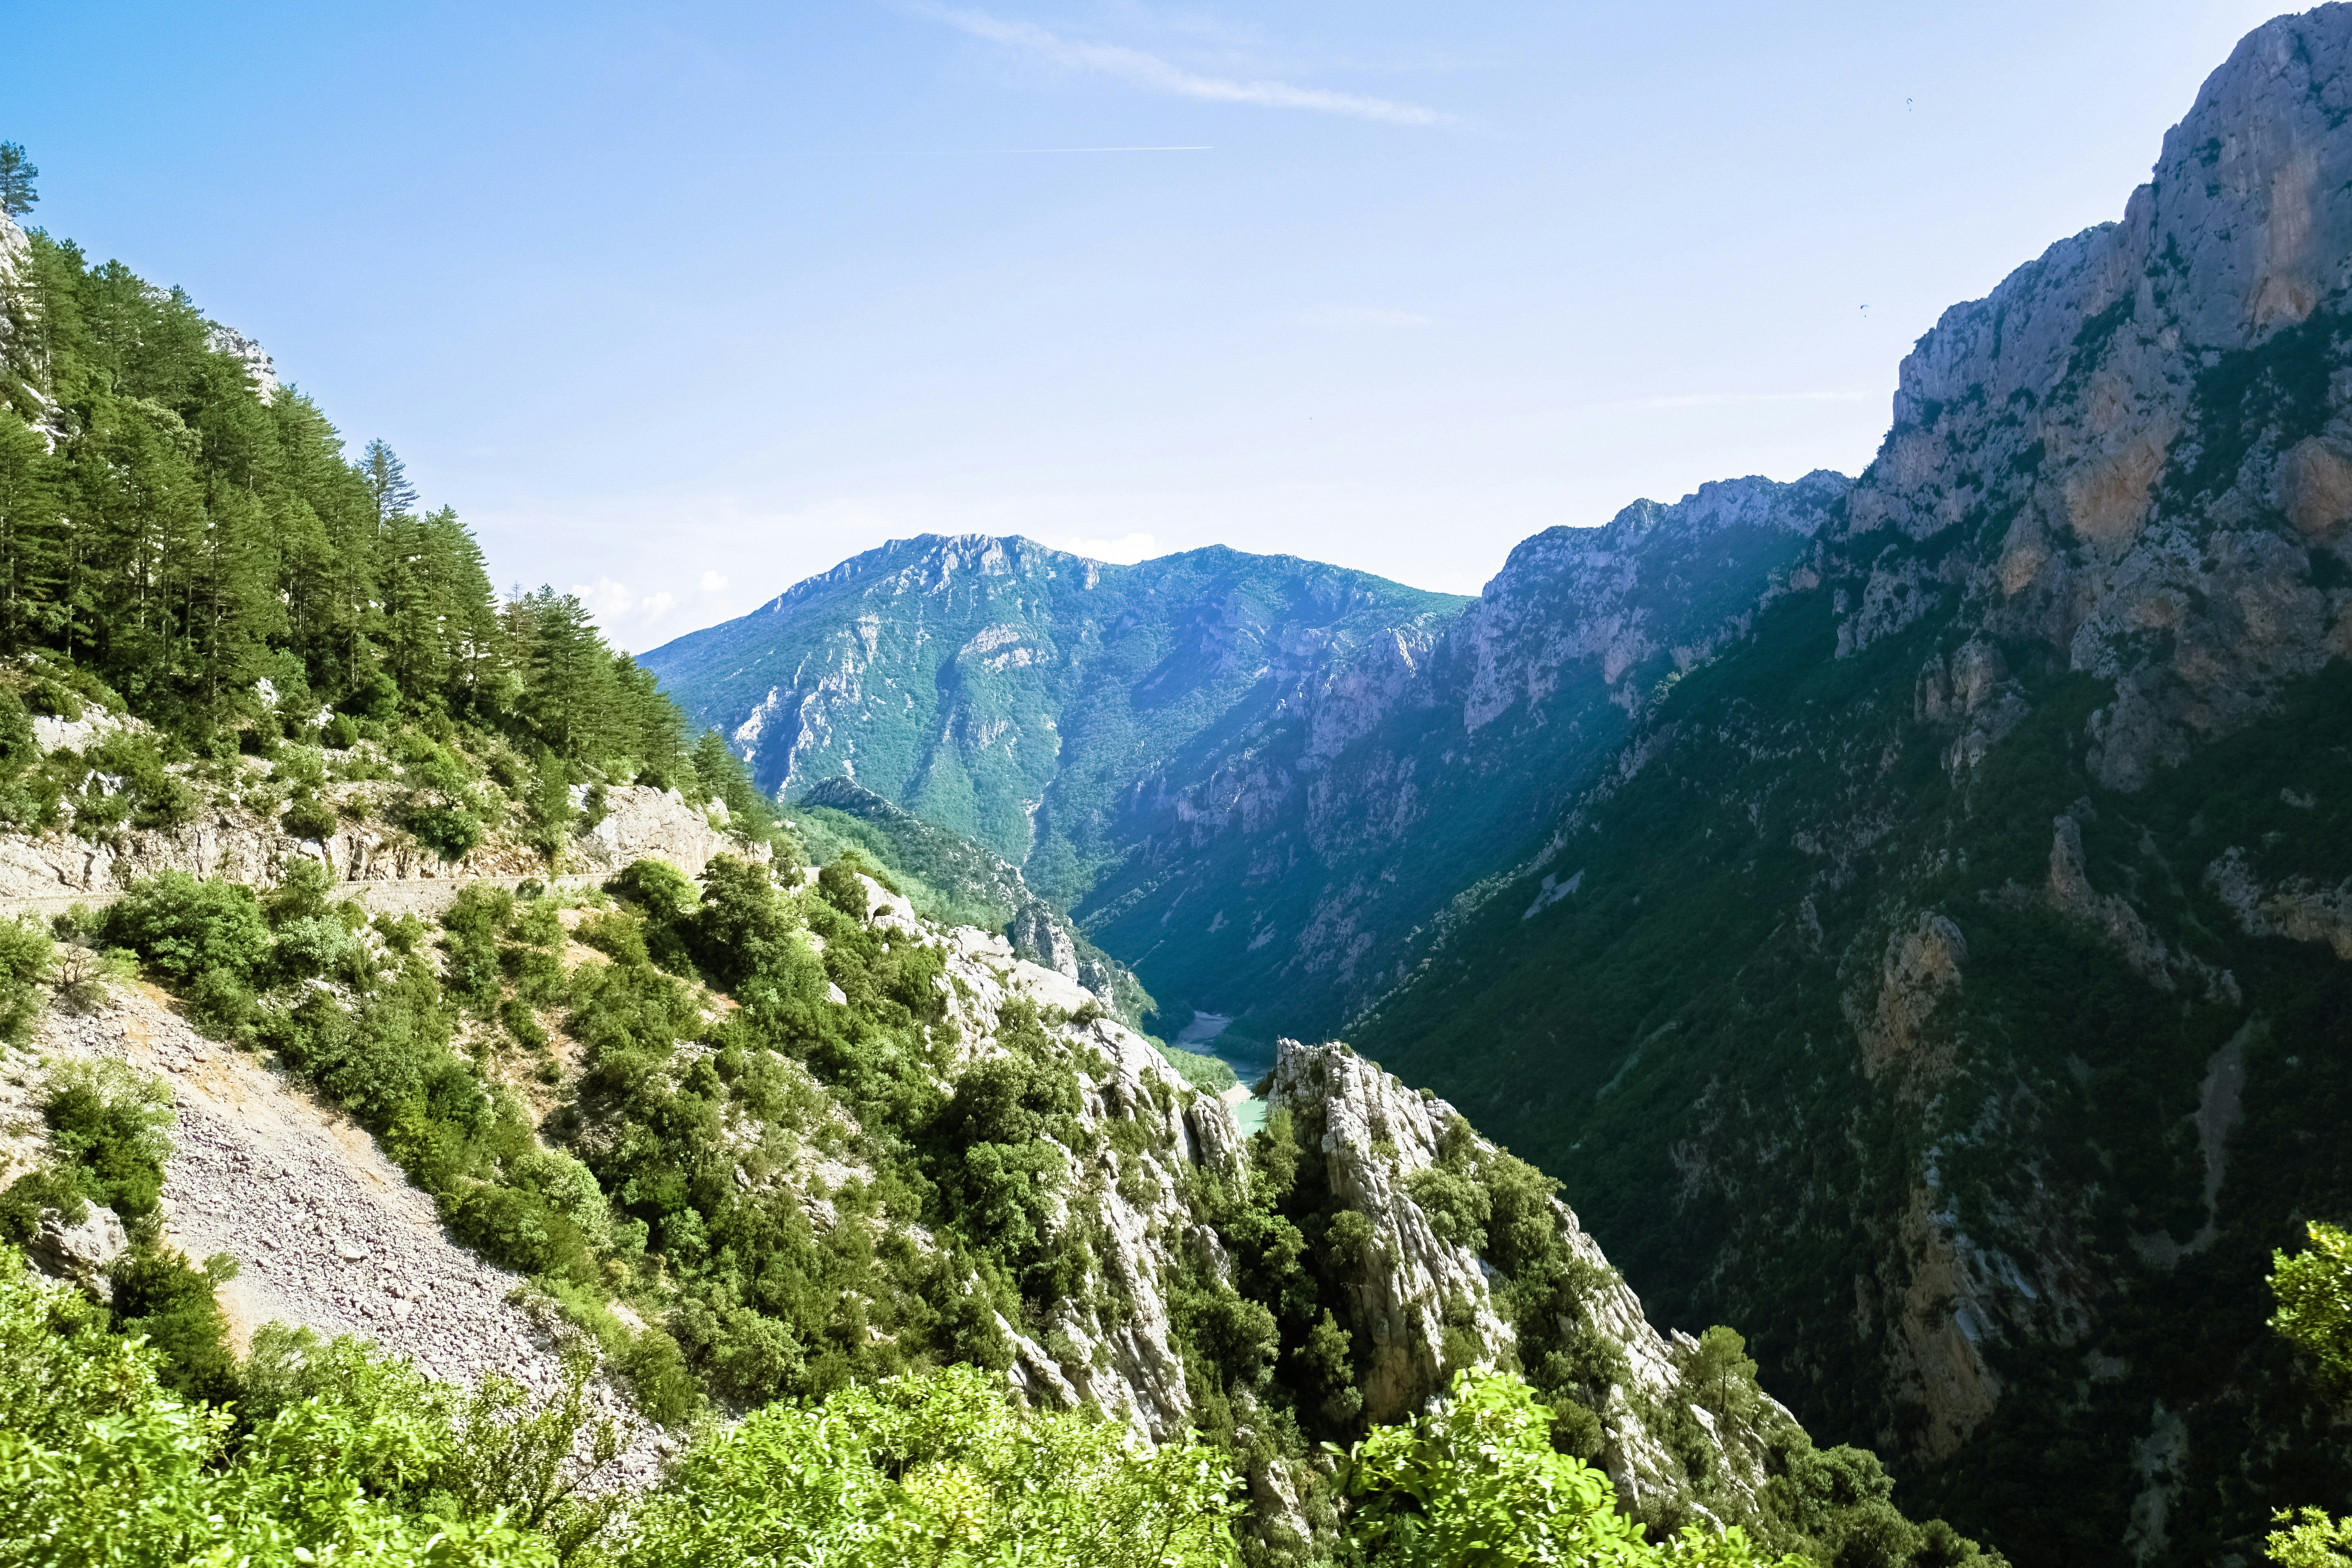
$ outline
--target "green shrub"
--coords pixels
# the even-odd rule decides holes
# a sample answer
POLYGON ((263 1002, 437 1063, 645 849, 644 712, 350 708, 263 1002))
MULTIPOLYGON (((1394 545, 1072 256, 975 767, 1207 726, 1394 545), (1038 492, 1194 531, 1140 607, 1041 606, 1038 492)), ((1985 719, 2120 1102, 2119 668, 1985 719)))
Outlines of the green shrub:
POLYGON ((29 1038, 41 1007, 40 984, 53 971, 55 953, 54 941, 32 919, 0 920, 0 1041, 19 1046, 29 1038))
POLYGON ((304 791, 294 795, 281 819, 281 826, 294 837, 320 842, 334 835, 341 825, 335 809, 313 794, 304 791))
POLYGON ((124 778, 124 789, 115 800, 126 807, 130 822, 142 828, 171 828, 192 818, 198 799, 184 780, 167 772, 158 743, 148 733, 119 729, 107 736, 89 755, 89 763, 97 772, 124 778))
POLYGON ((14 773, 37 763, 40 756, 30 716, 24 702, 14 690, 0 686, 0 773, 14 773))
POLYGON ((778 897, 766 868, 729 856, 717 856, 705 867, 703 892, 696 916, 693 938, 697 955, 722 984, 733 986, 778 961, 787 948, 797 947, 791 935, 795 923, 778 897))
POLYGON ((817 880, 818 893, 831 905, 854 920, 864 921, 870 911, 871 897, 860 878, 861 873, 879 880, 869 862, 845 849, 838 858, 820 870, 817 880))
POLYGON ((186 984, 208 970, 220 970, 244 981, 267 956, 269 936, 253 891, 237 884, 197 879, 183 872, 169 869, 152 879, 134 882, 126 896, 106 910, 101 927, 109 941, 136 952, 143 961, 168 978, 186 984))
POLYGON ((448 862, 461 858, 480 842, 485 833, 481 821, 469 811, 446 805, 428 805, 409 810, 402 823, 419 842, 448 862))
POLYGON ((2306 1225, 2308 1247, 2294 1257, 2275 1251, 2269 1284, 2279 1307, 2270 1324, 2309 1360, 2326 1393, 2335 1398, 2352 1401, 2352 1231, 2315 1220, 2306 1225))
POLYGON ((177 1251, 151 1241, 136 1245, 110 1268, 114 1324, 119 1331, 144 1337, 163 1356, 156 1375, 163 1386, 190 1399, 223 1403, 236 1393, 235 1359, 229 1348, 227 1321, 216 1300, 216 1288, 236 1273, 236 1260, 223 1254, 197 1268, 177 1251))
POLYGON ((182 993, 191 1019, 216 1038, 241 1039, 253 1017, 255 993, 243 975, 223 965, 204 970, 182 993))
POLYGON ((846 1568, 881 1568, 915 1560, 1030 1563, 1041 1568, 1202 1568, 1232 1561, 1234 1479, 1220 1456, 1191 1441, 1133 1445, 1118 1426, 1078 1414, 1028 1415, 1010 1408, 997 1382, 973 1367, 954 1367, 841 1390, 813 1409, 773 1404, 734 1427, 716 1429, 699 1440, 665 1485, 646 1499, 618 1561, 627 1568, 719 1568, 817 1560, 846 1568))
POLYGON ((514 900, 506 889, 475 882, 464 888, 440 919, 446 934, 442 944, 447 959, 443 980, 453 997, 477 1011, 488 1010, 497 1000, 501 975, 499 936, 514 919, 514 900))
POLYGON ((410 1517, 385 1479, 425 1479, 444 1468, 450 1443, 446 1418, 389 1378, 331 1380, 320 1392, 278 1403, 241 1444, 229 1413, 190 1406, 166 1386, 172 1365, 159 1347, 107 1332, 101 1313, 72 1291, 41 1284, 14 1251, 0 1251, 0 1433, 7 1434, 8 1463, 0 1466, 0 1560, 25 1565, 235 1563, 258 1568, 351 1562, 389 1568, 554 1568, 550 1542, 494 1516, 410 1517))
POLYGON ((166 1131, 174 1121, 170 1092, 160 1080, 144 1077, 116 1062, 102 1059, 62 1062, 50 1073, 41 1111, 54 1155, 81 1197, 108 1206, 127 1220, 137 1220, 156 1212, 171 1145, 166 1131))
POLYGON ((640 1411, 649 1418, 665 1426, 680 1426, 689 1421, 702 1405, 702 1396, 675 1339, 661 1330, 650 1328, 628 1340, 614 1360, 640 1411))
POLYGON ((287 920, 278 927, 271 948, 271 968, 281 980, 299 980, 331 973, 341 964, 352 948, 351 935, 341 921, 326 913, 287 920))

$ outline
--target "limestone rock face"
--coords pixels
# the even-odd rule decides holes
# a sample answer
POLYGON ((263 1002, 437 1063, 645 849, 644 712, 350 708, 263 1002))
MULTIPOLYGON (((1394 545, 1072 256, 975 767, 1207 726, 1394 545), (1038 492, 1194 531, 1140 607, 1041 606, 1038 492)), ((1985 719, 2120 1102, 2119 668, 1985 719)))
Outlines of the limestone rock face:
POLYGON ((453 889, 468 879, 607 875, 641 858, 665 858, 690 876, 699 876, 712 857, 724 853, 764 863, 771 850, 730 838, 675 791, 621 785, 609 790, 606 816, 574 839, 553 873, 538 851, 504 835, 492 835, 459 859, 448 862, 390 824, 374 820, 345 823, 324 839, 296 838, 276 818, 223 801, 173 828, 127 829, 91 840, 62 829, 37 836, 0 833, 0 900, 54 900, 119 895, 134 881, 169 870, 265 887, 276 884, 297 859, 322 861, 341 883, 453 889))
POLYGON ((1015 950, 1030 961, 1076 980, 1079 977, 1079 952, 1066 927, 1054 919, 1052 910, 1035 900, 1020 908, 1006 927, 1006 935, 1015 950))
POLYGON ((229 354, 242 362, 261 402, 267 405, 274 401, 280 385, 275 372, 274 360, 259 343, 236 330, 215 323, 210 329, 209 344, 215 353, 229 354))
POLYGON ((632 785, 608 788, 604 815, 585 833, 576 836, 567 853, 564 869, 614 871, 641 858, 665 860, 688 876, 698 878, 713 858, 723 853, 763 863, 772 857, 766 845, 746 846, 723 832, 723 817, 694 806, 677 791, 632 785))
POLYGON ((1454 1368, 1444 1363, 1448 1309, 1470 1302, 1469 1314, 1454 1316, 1475 1337, 1477 1364, 1493 1365, 1507 1353, 1515 1336, 1492 1308, 1483 1268, 1475 1253, 1438 1238, 1423 1209, 1405 1193, 1410 1178, 1437 1163, 1438 1141, 1453 1110, 1442 1101, 1424 1102, 1370 1061, 1329 1047, 1316 1049, 1282 1040, 1267 1097, 1269 1110, 1305 1110, 1323 1131, 1318 1147, 1334 1196, 1372 1221, 1374 1238, 1349 1304, 1354 1321, 1368 1330, 1370 1352, 1363 1359, 1362 1389, 1368 1419, 1387 1423, 1417 1413, 1444 1388, 1454 1368))
POLYGON ((128 1250, 129 1243, 125 1228, 112 1208, 90 1204, 79 1222, 68 1225, 62 1215, 53 1211, 44 1214, 26 1254, 45 1272, 77 1284, 100 1302, 110 1301, 112 1287, 106 1269, 128 1250))
POLYGON ((2061 241, 1980 300, 1952 307, 1902 364, 1886 447, 1853 492, 1834 545, 1868 574, 1863 593, 1842 605, 1840 653, 1854 654, 1940 606, 1961 605, 1993 642, 2037 641, 2116 689, 2092 721, 2095 772, 2108 787, 2131 791, 2199 740, 2230 732, 2261 713, 2279 684, 2352 648, 2352 594, 2317 557, 2347 561, 2344 524, 2352 518, 2352 373, 2332 370, 2344 291, 2352 282, 2352 207, 2327 195, 2352 179, 2352 136, 2341 106, 2352 98, 2352 12, 2327 5, 2256 29, 2207 82, 2118 220, 2061 241), (2278 390, 2255 407, 2245 389, 2266 381, 2278 390))
MULTIPOLYGON (((1343 1045, 1282 1040, 1267 1093, 1269 1110, 1289 1110, 1301 1129, 1318 1134, 1307 1155, 1319 1155, 1332 1196, 1371 1222, 1371 1238, 1346 1306, 1359 1352, 1365 1416, 1391 1422, 1421 1413, 1459 1369, 1517 1365, 1514 1331, 1496 1309, 1495 1268, 1470 1248, 1444 1239, 1409 1190, 1414 1176, 1433 1167, 1456 1110, 1445 1101, 1417 1093, 1343 1045)), ((1683 1386, 1680 1360, 1695 1342, 1664 1340, 1649 1323, 1640 1303, 1566 1204, 1551 1201, 1559 1234, 1593 1279, 1579 1305, 1583 1323, 1622 1358, 1623 1377, 1600 1415, 1607 1440, 1600 1459, 1633 1506, 1690 1489, 1690 1471, 1653 1428, 1662 1413, 1680 1407, 1695 1410, 1711 1454, 1705 1468, 1730 1497, 1752 1506, 1766 1476, 1758 1429, 1698 1410, 1683 1386)), ((1766 1401, 1765 1418, 1790 1421, 1787 1412, 1766 1401)), ((1492 1156, 1494 1145, 1473 1136, 1479 1157, 1492 1156)))

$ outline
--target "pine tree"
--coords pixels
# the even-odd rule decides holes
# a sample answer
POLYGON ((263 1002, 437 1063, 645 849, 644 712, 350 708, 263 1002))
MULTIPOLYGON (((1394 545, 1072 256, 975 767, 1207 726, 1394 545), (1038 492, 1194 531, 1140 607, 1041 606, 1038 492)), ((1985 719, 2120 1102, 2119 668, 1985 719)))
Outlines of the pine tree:
POLYGON ((374 503, 378 532, 382 531, 394 517, 412 512, 419 501, 418 492, 409 481, 403 463, 386 442, 379 438, 371 441, 364 449, 358 468, 374 503))
POLYGON ((0 142, 0 208, 14 217, 25 214, 38 202, 38 196, 34 183, 39 174, 37 168, 30 163, 22 145, 13 142, 0 142))
POLYGON ((584 759, 605 722, 611 679, 611 658, 579 598, 543 587, 509 605, 509 636, 516 648, 523 680, 520 715, 540 741, 566 761, 584 759))
POLYGON ((54 595, 58 501, 49 478, 52 466, 44 439, 13 412, 0 408, 0 643, 14 648, 32 639, 39 630, 38 609, 54 595))

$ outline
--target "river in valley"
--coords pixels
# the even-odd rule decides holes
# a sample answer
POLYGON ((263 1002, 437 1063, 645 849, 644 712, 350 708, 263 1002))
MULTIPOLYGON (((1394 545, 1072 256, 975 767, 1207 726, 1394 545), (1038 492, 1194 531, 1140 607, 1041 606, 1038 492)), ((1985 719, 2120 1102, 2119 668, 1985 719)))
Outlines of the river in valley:
POLYGON ((1244 1136, 1253 1133, 1264 1125, 1266 1110, 1265 1102, 1246 1092, 1273 1068, 1275 1053, 1272 1046, 1227 1034, 1232 1016, 1196 1011, 1191 1023, 1179 1034, 1174 1043, 1185 1049, 1213 1056, 1233 1068, 1244 1093, 1228 1092, 1226 1101, 1244 1136))

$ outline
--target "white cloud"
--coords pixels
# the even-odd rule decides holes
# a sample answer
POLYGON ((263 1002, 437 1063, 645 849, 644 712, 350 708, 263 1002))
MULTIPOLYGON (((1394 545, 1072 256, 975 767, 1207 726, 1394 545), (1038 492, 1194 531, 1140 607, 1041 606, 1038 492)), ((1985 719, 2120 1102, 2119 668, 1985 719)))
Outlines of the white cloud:
POLYGON ((1124 47, 1069 40, 1031 23, 997 17, 983 12, 922 4, 915 8, 974 37, 1027 50, 1066 68, 1105 74, 1150 90, 1201 100, 1318 111, 1404 125, 1432 125, 1449 121, 1454 117, 1410 102, 1305 87, 1276 80, 1247 80, 1201 75, 1152 54, 1124 47))
POLYGON ((1114 539, 1092 538, 1070 538, 1066 541, 1063 547, 1073 553, 1097 561, 1113 563, 1132 563, 1152 557, 1157 552, 1155 536, 1149 532, 1137 531, 1114 539))
POLYGON ((729 584, 729 578, 713 570, 706 570, 701 575, 699 585, 701 591, 707 594, 723 591, 729 584))
POLYGON ((600 623, 606 623, 629 615, 637 605, 636 596, 627 586, 606 577, 600 577, 594 584, 573 584, 571 591, 600 623))

